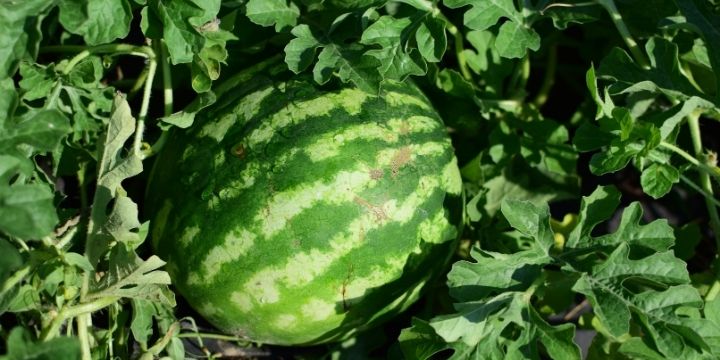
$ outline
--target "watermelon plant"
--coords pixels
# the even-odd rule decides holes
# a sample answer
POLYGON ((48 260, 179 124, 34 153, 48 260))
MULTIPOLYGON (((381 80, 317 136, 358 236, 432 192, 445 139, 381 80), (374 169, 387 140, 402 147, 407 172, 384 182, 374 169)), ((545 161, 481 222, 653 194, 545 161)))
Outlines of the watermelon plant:
POLYGON ((0 0, 0 359, 209 358, 572 359, 714 359, 720 357, 720 228, 717 153, 720 134, 720 4, 715 0, 91 0, 0 0))

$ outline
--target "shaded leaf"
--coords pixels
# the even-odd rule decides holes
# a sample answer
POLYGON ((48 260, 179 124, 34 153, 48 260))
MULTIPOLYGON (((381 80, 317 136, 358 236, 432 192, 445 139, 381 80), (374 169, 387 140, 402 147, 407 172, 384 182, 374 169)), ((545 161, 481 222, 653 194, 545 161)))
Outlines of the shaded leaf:
POLYGON ((664 297, 667 301, 667 305, 678 304, 685 304, 689 306, 700 300, 696 290, 683 284, 689 283, 689 277, 685 268, 685 263, 675 257, 671 251, 657 253, 638 260, 630 260, 629 255, 630 249, 628 245, 620 245, 605 262, 593 269, 592 274, 583 274, 573 287, 574 290, 587 296, 593 307, 595 315, 599 318, 603 325, 612 336, 619 337, 627 334, 630 330, 631 311, 649 312, 656 309, 656 306, 666 306, 666 304, 647 303, 647 298, 651 293, 633 294, 628 287, 636 279, 647 279, 670 287, 666 290, 664 297), (683 294, 675 297, 668 296, 679 292, 683 294))
POLYGON ((657 199, 667 194, 671 189, 673 185, 679 182, 680 178, 680 173, 674 166, 667 164, 656 163, 651 165, 642 172, 641 177, 641 185, 645 193, 657 199))
POLYGON ((421 23, 416 32, 415 37, 419 51, 425 60, 429 62, 439 62, 442 58, 446 50, 447 46, 446 23, 434 17, 430 17, 421 23))
MULTIPOLYGON (((6 279, 13 274, 16 269, 23 265, 23 258, 16 248, 7 240, 1 237, 0 238, 0 251, 3 255, 0 259, 0 284, 4 284, 6 279)), ((4 312, 0 306, 0 313, 4 312)))
POLYGON ((407 360, 425 360, 430 358, 434 355, 443 350, 449 347, 442 338, 436 334, 434 330, 429 323, 421 319, 413 318, 411 328, 403 329, 398 339, 399 344, 403 354, 407 360))
POLYGON ((153 255, 143 262, 133 251, 127 248, 123 243, 111 249, 109 271, 93 286, 87 298, 99 298, 111 296, 117 297, 143 299, 168 305, 173 307, 175 303, 173 294, 167 287, 171 282, 169 275, 164 271, 158 269, 166 264, 158 257, 153 255))
POLYGON ((93 201, 90 219, 88 226, 88 239, 86 253, 92 265, 96 264, 99 259, 107 250, 109 244, 114 240, 133 243, 138 242, 137 236, 132 230, 140 227, 137 218, 137 206, 128 198, 122 194, 121 183, 124 179, 137 175, 142 171, 142 162, 138 155, 133 152, 123 157, 125 141, 135 132, 135 121, 131 114, 129 106, 124 97, 118 94, 114 101, 112 115, 110 119, 99 159, 97 187, 93 201), (106 213, 108 205, 114 197, 115 203, 110 215, 106 213))
POLYGON ((270 26, 275 25, 276 31, 280 31, 285 28, 295 26, 300 13, 298 7, 292 2, 285 0, 249 0, 246 5, 246 14, 250 20, 259 25, 264 26, 270 26))
POLYGON ((77 338, 71 337, 58 337, 42 342, 37 342, 32 339, 32 335, 26 330, 18 326, 12 329, 7 340, 7 354, 0 357, 3 360, 74 360, 80 358, 80 344, 77 338))
POLYGON ((131 300, 132 310, 132 318, 130 326, 134 339, 140 343, 143 348, 147 348, 147 341, 153 333, 152 324, 153 326, 153 316, 156 315, 155 307, 153 303, 147 300, 139 298, 135 298, 131 300))
POLYGON ((172 64, 187 63, 192 61, 195 54, 199 53, 204 46, 206 40, 200 30, 205 24, 213 22, 220 8, 220 0, 175 0, 171 1, 149 0, 147 8, 143 8, 141 25, 146 36, 156 39, 162 38, 166 43, 172 64))
MULTIPOLYGON (((715 83, 720 85, 720 15, 710 9, 707 2, 700 0, 675 0, 680 10, 690 24, 694 25, 694 29, 701 35, 707 48, 707 55, 715 76, 715 83)), ((720 103, 720 91, 716 91, 715 103, 720 103)))
POLYGON ((546 206, 539 207, 527 201, 519 201, 506 198, 503 202, 501 210, 503 214, 512 227, 536 241, 540 248, 546 255, 554 243, 553 232, 550 226, 550 217, 549 208, 546 206))
POLYGON ((285 55, 285 61, 291 71, 298 73, 306 69, 314 61, 316 53, 316 49, 321 46, 320 40, 312 32, 309 26, 305 24, 300 24, 292 29, 291 34, 295 37, 284 47, 285 55))
MULTIPOLYGON (((193 123, 197 113, 204 108, 211 105, 216 101, 216 97, 213 92, 204 92, 206 93, 199 94, 196 99, 183 110, 166 117, 160 118, 160 121, 173 125, 180 128, 185 128, 190 127, 193 123)), ((159 126, 163 127, 162 124, 159 126)))
POLYGON ((1 135, 0 133, 0 151, 7 150, 22 144, 28 145, 38 152, 52 151, 57 147, 59 142, 71 131, 69 121, 61 111, 54 110, 46 110, 34 111, 21 118, 1 135))
POLYGON ((21 62, 19 70, 22 79, 19 83, 20 88, 24 90, 23 99, 30 100, 40 99, 45 97, 52 92, 51 91, 56 80, 55 79, 54 66, 43 66, 38 64, 34 64, 26 62, 21 62))
POLYGON ((85 42, 89 45, 97 45, 111 42, 119 38, 123 38, 128 35, 132 18, 131 7, 127 0, 61 0, 58 5, 59 9, 59 19, 64 28, 71 33, 83 36, 85 42))
POLYGON ((475 30, 485 30, 496 24, 503 18, 510 20, 501 25, 495 45, 500 55, 509 58, 518 58, 524 56, 528 49, 533 50, 538 50, 540 45, 540 37, 535 31, 525 25, 524 17, 515 7, 514 0, 445 0, 444 3, 447 7, 454 9, 470 5, 470 10, 466 11, 464 15, 464 24, 469 28, 475 30))
POLYGON ((678 50, 677 45, 661 38, 652 37, 646 44, 645 48, 651 62, 651 69, 644 69, 634 62, 626 52, 618 48, 614 48, 611 52, 601 63, 598 73, 601 78, 607 78, 616 81, 610 88, 611 93, 615 94, 642 91, 648 91, 661 92, 675 98, 686 99, 692 96, 707 97, 699 92, 679 70, 678 50))
POLYGON ((382 16, 375 22, 365 29, 359 42, 368 45, 378 45, 380 48, 375 48, 365 51, 366 55, 376 58, 380 63, 378 70, 382 77, 398 80, 402 80, 409 75, 423 75, 426 70, 426 66, 423 60, 419 59, 414 50, 406 50, 407 35, 403 34, 412 23, 410 18, 403 18, 399 19, 389 16, 382 16))
POLYGON ((344 47, 334 44, 328 44, 323 49, 318 56, 318 61, 313 70, 314 80, 320 84, 323 84, 330 80, 331 76, 335 73, 343 82, 351 82, 364 91, 371 93, 377 93, 379 89, 380 77, 377 72, 378 64, 377 60, 365 54, 362 48, 353 46, 344 47))
POLYGON ((53 201, 53 193, 47 185, 41 184, 20 184, 12 186, 0 186, 0 230, 12 236, 27 240, 34 239, 39 239, 50 234, 58 222, 58 218, 53 201))
POLYGON ((44 0, 28 0, 26 1, 0 2, 0 80, 11 77, 16 71, 19 61, 25 59, 32 60, 36 57, 40 41, 42 37, 40 31, 40 24, 47 10, 54 6, 53 2, 44 0))

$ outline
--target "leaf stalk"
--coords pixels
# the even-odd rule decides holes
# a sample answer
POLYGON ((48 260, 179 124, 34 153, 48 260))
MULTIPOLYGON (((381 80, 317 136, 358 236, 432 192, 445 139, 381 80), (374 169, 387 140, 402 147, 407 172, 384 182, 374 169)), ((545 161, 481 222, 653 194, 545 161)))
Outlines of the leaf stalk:
MULTIPOLYGON (((41 333, 40 339, 46 341, 51 339, 58 335, 60 326, 67 320, 86 314, 98 311, 116 302, 120 298, 114 297, 104 297, 106 298, 101 298, 88 303, 83 303, 74 306, 63 308, 45 329, 41 333)), ((80 326, 80 321, 77 325, 80 326)))
MULTIPOLYGON (((704 191, 714 197, 712 184, 710 174, 714 174, 717 178, 717 174, 714 170, 714 164, 709 164, 709 161, 703 153, 703 148, 699 122, 700 113, 696 112, 692 112, 687 118, 694 150, 697 157, 703 159, 703 167, 709 168, 711 171, 700 172, 699 177, 700 185, 704 191)), ((720 250, 720 217, 716 206, 705 196, 705 203, 710 219, 710 223, 716 242, 716 248, 720 250)))
POLYGON ((614 0, 596 0, 598 4, 604 7, 608 13, 615 26, 636 62, 643 68, 650 68, 650 64, 644 53, 630 33, 630 32, 615 4, 614 0))

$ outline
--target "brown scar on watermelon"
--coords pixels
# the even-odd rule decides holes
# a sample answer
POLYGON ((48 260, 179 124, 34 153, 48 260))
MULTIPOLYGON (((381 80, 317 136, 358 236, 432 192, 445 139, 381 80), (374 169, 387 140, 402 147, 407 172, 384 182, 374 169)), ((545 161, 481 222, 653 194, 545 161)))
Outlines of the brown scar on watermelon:
POLYGON ((376 180, 380 179, 384 176, 384 172, 383 170, 378 168, 379 169, 371 169, 369 172, 370 178, 374 180, 376 180))
MULTIPOLYGON (((349 305, 346 298, 346 290, 352 276, 353 272, 353 265, 351 262, 349 265, 348 273, 346 277, 343 281, 341 289, 341 293, 343 306, 344 313, 345 312, 349 311, 350 306, 349 305)), ((364 237, 364 234, 360 236, 364 237)))
POLYGON ((232 155, 240 159, 244 159, 246 154, 246 150, 244 144, 240 143, 236 145, 231 149, 231 151, 232 155))
POLYGON ((385 211, 381 206, 375 205, 360 197, 356 195, 353 200, 353 201, 369 210, 374 213, 378 222, 388 219, 388 217, 385 211))
POLYGON ((396 178, 398 176, 400 168, 402 167, 411 161, 411 148, 406 146, 400 149, 396 152, 391 160, 391 173, 393 178, 396 178))

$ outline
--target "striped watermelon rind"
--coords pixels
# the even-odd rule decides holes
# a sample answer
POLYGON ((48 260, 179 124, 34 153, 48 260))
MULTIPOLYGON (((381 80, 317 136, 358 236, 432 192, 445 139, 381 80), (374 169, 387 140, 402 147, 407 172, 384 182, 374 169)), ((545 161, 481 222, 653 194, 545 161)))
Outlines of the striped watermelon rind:
POLYGON ((459 194, 462 183, 451 143, 441 120, 423 94, 411 83, 387 83, 377 97, 351 87, 319 87, 310 78, 289 75, 282 67, 271 66, 226 82, 216 103, 199 114, 192 128, 175 131, 156 161, 148 190, 147 203, 154 208, 151 231, 154 248, 166 261, 175 286, 192 307, 219 329, 259 342, 286 345, 308 345, 345 339, 402 311, 417 299, 424 284, 442 269, 452 251, 455 233, 444 206, 447 194, 459 194))

